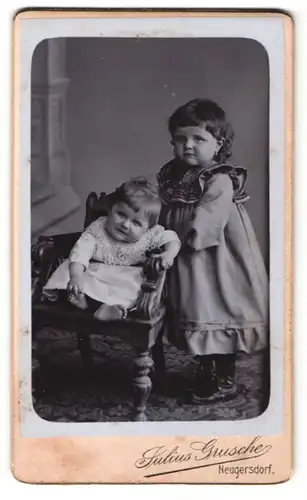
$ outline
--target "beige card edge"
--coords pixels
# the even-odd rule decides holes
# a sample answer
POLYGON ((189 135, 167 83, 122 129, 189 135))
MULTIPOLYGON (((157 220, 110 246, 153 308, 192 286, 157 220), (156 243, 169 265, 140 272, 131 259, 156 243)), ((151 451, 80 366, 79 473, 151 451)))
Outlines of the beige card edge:
MULTIPOLYGON (((293 123, 293 21, 287 14, 242 12, 231 13, 219 12, 152 12, 62 11, 26 11, 18 13, 14 18, 13 41, 13 61, 12 146, 13 153, 12 164, 13 175, 12 190, 12 207, 14 231, 12 231, 12 253, 13 257, 12 280, 12 361, 11 366, 12 388, 11 396, 12 446, 12 471, 15 478, 20 481, 30 483, 64 484, 85 483, 104 483, 115 484, 140 483, 231 484, 235 483, 254 484, 280 483, 288 480, 291 476, 293 463, 292 414, 293 409, 292 394, 292 206, 293 123), (286 159, 285 176, 286 195, 285 200, 286 215, 285 222, 285 293, 284 298, 286 331, 285 338, 285 394, 284 413, 285 423, 284 434, 260 438, 253 446, 262 446, 261 450, 269 450, 255 460, 250 458, 243 463, 234 462, 233 466, 257 466, 267 468, 271 465, 271 474, 241 475, 236 480, 233 475, 220 475, 215 460, 209 462, 209 466, 175 473, 160 474, 176 469, 183 469, 190 466, 184 459, 188 453, 188 446, 191 441, 200 441, 199 436, 189 437, 173 436, 163 437, 163 443, 169 450, 178 445, 178 453, 183 458, 174 464, 161 464, 159 475, 148 477, 149 472, 134 465, 146 449, 161 445, 161 437, 92 437, 54 438, 33 439, 20 437, 20 424, 19 397, 20 381, 18 376, 20 331, 22 326, 19 322, 19 267, 18 256, 19 244, 18 217, 20 200, 18 163, 19 153, 19 97, 18 93, 19 71, 19 52, 20 20, 25 18, 84 17, 174 17, 175 13, 184 17, 204 16, 209 17, 234 16, 245 17, 279 15, 283 17, 285 28, 285 116, 286 124, 285 155, 286 159), (47 467, 41 466, 48 463, 47 467)), ((218 449, 247 447, 256 436, 238 436, 220 437, 216 436, 218 449)))

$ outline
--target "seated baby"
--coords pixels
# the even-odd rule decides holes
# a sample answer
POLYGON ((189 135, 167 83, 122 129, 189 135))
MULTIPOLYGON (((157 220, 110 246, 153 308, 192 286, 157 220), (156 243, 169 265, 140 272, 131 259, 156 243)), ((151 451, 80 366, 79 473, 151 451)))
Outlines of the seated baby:
POLYGON ((163 248, 161 253, 154 256, 161 269, 167 269, 172 266, 174 260, 180 249, 180 240, 174 231, 164 229, 158 222, 161 206, 161 202, 156 188, 143 178, 136 178, 123 183, 113 194, 112 201, 108 214, 95 220, 83 233, 72 249, 69 257, 57 268, 48 281, 43 291, 46 296, 51 298, 53 293, 61 289, 67 290, 70 303, 79 308, 92 310, 96 318, 100 320, 113 320, 125 318, 128 312, 135 305, 144 279, 141 264, 145 263, 148 252, 163 248))

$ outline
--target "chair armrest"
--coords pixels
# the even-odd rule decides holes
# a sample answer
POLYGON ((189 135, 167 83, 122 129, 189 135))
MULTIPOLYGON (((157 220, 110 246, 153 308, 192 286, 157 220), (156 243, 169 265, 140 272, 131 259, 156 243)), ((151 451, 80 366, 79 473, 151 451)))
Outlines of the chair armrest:
POLYGON ((31 246, 31 260, 32 266, 31 270, 32 292, 32 301, 33 303, 41 301, 41 294, 43 286, 45 285, 51 275, 61 262, 68 257, 72 248, 82 233, 71 233, 67 234, 48 236, 41 236, 36 243, 31 246))
POLYGON ((161 305, 162 296, 166 275, 166 271, 159 270, 157 266, 157 260, 149 257, 144 266, 145 281, 142 286, 140 295, 139 296, 135 308, 135 315, 138 319, 145 320, 150 320, 154 318, 157 313, 159 308, 161 305))

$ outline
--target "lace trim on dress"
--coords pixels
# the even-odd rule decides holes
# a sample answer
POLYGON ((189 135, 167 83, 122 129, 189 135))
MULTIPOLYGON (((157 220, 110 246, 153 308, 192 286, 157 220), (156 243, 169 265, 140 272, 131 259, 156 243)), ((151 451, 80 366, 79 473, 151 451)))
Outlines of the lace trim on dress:
POLYGON ((188 204, 194 204, 199 202, 207 183, 215 173, 223 173, 229 175, 233 183, 234 191, 234 203, 245 203, 249 198, 245 191, 245 186, 247 179, 247 171, 244 167, 234 166, 226 164, 218 164, 214 163, 210 166, 206 168, 194 168, 186 169, 181 162, 175 159, 166 164, 160 171, 157 177, 159 188, 159 193, 163 202, 167 204, 178 202, 188 204))

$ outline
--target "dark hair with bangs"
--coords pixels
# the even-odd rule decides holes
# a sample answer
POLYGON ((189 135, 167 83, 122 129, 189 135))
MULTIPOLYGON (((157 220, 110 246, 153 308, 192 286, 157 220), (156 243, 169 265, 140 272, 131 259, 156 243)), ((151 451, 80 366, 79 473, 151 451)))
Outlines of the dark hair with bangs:
POLYGON ((112 206, 117 203, 125 203, 136 212, 142 211, 148 219, 149 227, 152 227, 158 223, 161 207, 161 201, 156 187, 143 177, 137 177, 129 180, 120 185, 115 191, 112 196, 112 200, 111 204, 112 206))
POLYGON ((219 162, 225 162, 232 154, 232 145, 234 136, 234 132, 230 124, 228 123, 226 115, 223 109, 216 103, 208 99, 193 99, 176 110, 172 115, 169 120, 168 126, 170 134, 173 136, 176 131, 179 127, 183 127, 204 125, 206 128, 217 140, 222 142, 222 146, 214 159, 219 162))

